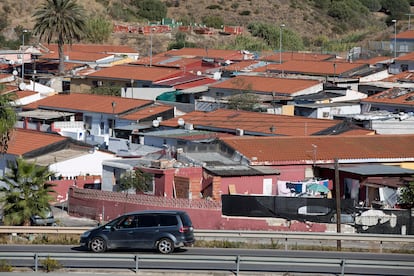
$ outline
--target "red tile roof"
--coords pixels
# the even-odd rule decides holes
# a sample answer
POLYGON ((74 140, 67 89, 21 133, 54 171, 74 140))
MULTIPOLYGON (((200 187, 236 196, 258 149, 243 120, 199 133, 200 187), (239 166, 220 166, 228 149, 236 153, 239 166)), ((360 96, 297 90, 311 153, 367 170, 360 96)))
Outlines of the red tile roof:
POLYGON ((364 64, 358 63, 350 63, 338 61, 339 62, 323 61, 304 61, 292 60, 279 64, 269 64, 265 66, 257 68, 253 71, 258 72, 265 72, 269 70, 279 71, 283 71, 286 73, 297 73, 313 75, 337 75, 345 73, 349 71, 358 69, 368 65, 364 64))
POLYGON ((396 60, 401 61, 414 61, 414 52, 411 52, 400 56, 396 58, 396 60))
MULTIPOLYGON (((71 44, 73 45, 66 44, 64 48, 64 52, 78 52, 101 53, 111 54, 120 53, 137 53, 137 50, 136 50, 129 46, 123 45, 115 45, 93 44, 71 44)), ((56 52, 58 51, 57 44, 45 44, 47 45, 42 45, 51 51, 56 52)))
POLYGON ((414 92, 409 89, 397 87, 393 87, 395 88, 388 89, 384 91, 361 100, 362 103, 367 102, 376 103, 393 104, 404 105, 412 107, 414 106, 414 92))
POLYGON ((30 104, 24 107, 26 109, 44 108, 76 112, 85 112, 83 111, 102 113, 112 113, 119 114, 137 108, 146 106, 153 103, 153 101, 136 99, 124 98, 113 96, 109 96, 78 93, 73 93, 69 94, 60 94, 51 96, 30 104), (113 101, 116 105, 113 111, 112 105, 113 101))
MULTIPOLYGON (((293 60, 302 61, 325 61, 329 59, 334 59, 336 55, 326 54, 311 53, 303 52, 282 52, 282 62, 293 60)), ((270 53, 264 53, 260 59, 261 60, 271 61, 278 62, 280 61, 280 55, 281 54, 272 52, 270 53)))
POLYGON ((149 67, 129 65, 118 65, 111 67, 102 69, 93 73, 89 74, 88 77, 99 78, 115 79, 124 80, 146 80, 154 82, 170 78, 181 75, 183 72, 180 70, 169 68, 149 67))
MULTIPOLYGON (((88 62, 95 62, 113 56, 112 54, 91 53, 89 52, 74 52, 72 51, 64 54, 67 56, 69 60, 83 61, 88 62)), ((55 59, 53 60, 59 59, 59 56, 57 52, 52 52, 41 56, 41 59, 55 59)))
POLYGON ((242 61, 233 63, 227 66, 222 67, 222 70, 225 71, 242 71, 247 69, 253 65, 257 64, 260 62, 256 60, 248 60, 246 61, 242 61))
POLYGON ((222 138, 223 142, 232 148, 248 158, 255 164, 268 164, 311 163, 315 157, 316 162, 328 160, 332 161, 336 158, 341 159, 361 159, 362 162, 367 159, 388 158, 414 158, 414 135, 369 135, 367 136, 322 136, 300 137, 242 137, 222 138))
MULTIPOLYGON (((191 67, 196 66, 201 66, 202 61, 201 58, 185 58, 171 59, 171 57, 168 57, 159 55, 156 57, 152 57, 152 61, 151 61, 153 66, 164 67, 172 67, 181 68, 183 69, 189 66, 191 67)), ((132 64, 150 65, 150 57, 146 57, 136 61, 131 63, 132 64)))
POLYGON ((36 131, 19 129, 15 129, 12 133, 7 153, 10 154, 21 156, 24 154, 37 150, 55 143, 61 142, 68 139, 59 135, 47 133, 36 131))
POLYGON ((210 58, 226 60, 239 60, 237 61, 245 60, 245 55, 241 52, 243 51, 233 50, 208 49, 206 48, 184 48, 180 49, 176 49, 168 51, 163 55, 168 56, 180 56, 206 58, 210 58))
POLYGON ((236 129, 241 129, 246 132, 293 136, 311 135, 343 122, 339 120, 331 120, 315 119, 298 116, 277 115, 264 113, 222 109, 211 112, 201 112, 197 111, 188 113, 180 117, 160 122, 162 126, 178 127, 178 119, 181 118, 185 121, 183 122, 192 124, 200 129, 204 127, 213 130, 219 129, 225 131, 235 132, 236 129))
POLYGON ((204 79, 197 80, 190 82, 185 83, 173 86, 178 90, 182 90, 199 86, 208 85, 212 84, 213 83, 217 82, 216 80, 209 78, 202 78, 204 79))
POLYGON ((414 82, 414 73, 409 71, 405 71, 394 75, 390 75, 390 76, 384 79, 382 79, 382 81, 389 82, 414 82))
POLYGON ((37 94, 37 92, 27 90, 23 91, 19 91, 21 90, 14 92, 14 95, 15 93, 17 99, 25 98, 26 97, 37 94))
MULTIPOLYGON (((414 39, 414 30, 408 30, 403 32, 397 33, 396 38, 399 39, 414 39)), ((394 34, 389 38, 394 39, 394 34)))
POLYGON ((250 76, 240 75, 233 78, 214 84, 209 87, 214 88, 231 89, 240 90, 247 90, 263 92, 273 92, 285 94, 292 94, 312 87, 321 83, 316 80, 293 79, 285 78, 278 78, 258 76, 250 76))
POLYGON ((155 106, 150 106, 134 112, 128 114, 120 117, 122 119, 130 120, 139 121, 156 116, 156 114, 159 114, 173 109, 175 108, 170 106, 164 105, 153 105, 155 106))

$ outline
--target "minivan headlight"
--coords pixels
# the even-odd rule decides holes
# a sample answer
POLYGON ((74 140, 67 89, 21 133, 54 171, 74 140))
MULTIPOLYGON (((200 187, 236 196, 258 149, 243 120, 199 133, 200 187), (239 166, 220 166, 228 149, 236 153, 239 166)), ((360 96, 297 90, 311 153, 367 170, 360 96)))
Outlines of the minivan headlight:
POLYGON ((92 233, 89 231, 84 232, 82 235, 81 233, 81 238, 86 238, 92 233))

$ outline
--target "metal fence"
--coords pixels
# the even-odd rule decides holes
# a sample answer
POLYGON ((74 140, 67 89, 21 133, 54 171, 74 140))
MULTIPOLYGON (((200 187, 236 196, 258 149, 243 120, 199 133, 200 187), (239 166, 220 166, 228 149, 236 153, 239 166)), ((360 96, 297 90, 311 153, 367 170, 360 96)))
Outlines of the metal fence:
MULTIPOLYGON (((384 248, 399 249, 407 248, 413 250, 414 246, 414 235, 371 234, 340 233, 332 232, 286 232, 264 231, 217 230, 195 230, 195 236, 196 240, 215 241, 232 241, 236 242, 267 243, 279 243, 287 250, 294 244, 300 242, 311 245, 322 244, 326 245, 330 242, 335 245, 339 241, 344 243, 349 243, 350 247, 361 246, 365 243, 372 248, 374 246, 377 252, 383 252, 384 248)), ((7 234, 14 236, 21 234, 70 234, 79 235, 91 227, 56 227, 38 226, 34 227, 28 226, 0 226, 0 234, 7 234)))
POLYGON ((169 264, 167 265, 175 264, 176 267, 185 267, 189 263, 198 264, 192 269, 203 270, 207 267, 221 267, 221 270, 226 270, 231 271, 237 276, 240 271, 250 271, 249 266, 259 266, 265 271, 282 271, 289 267, 295 266, 298 271, 300 269, 305 270, 310 267, 317 268, 319 272, 329 271, 344 275, 347 270, 354 271, 362 271, 361 269, 373 268, 381 270, 386 275, 395 275, 391 272, 396 269, 405 275, 411 275, 414 271, 414 261, 381 260, 381 263, 377 260, 344 258, 320 258, 298 257, 293 258, 285 257, 239 255, 235 256, 226 255, 218 256, 194 255, 178 255, 174 254, 168 255, 144 254, 100 254, 78 253, 56 253, 4 252, 0 252, 0 260, 14 260, 27 261, 29 267, 33 267, 35 273, 44 266, 43 261, 50 259, 64 263, 69 261, 73 261, 67 267, 84 269, 89 268, 101 269, 106 267, 110 264, 118 263, 118 266, 112 268, 133 270, 137 273, 149 266, 144 263, 169 264))

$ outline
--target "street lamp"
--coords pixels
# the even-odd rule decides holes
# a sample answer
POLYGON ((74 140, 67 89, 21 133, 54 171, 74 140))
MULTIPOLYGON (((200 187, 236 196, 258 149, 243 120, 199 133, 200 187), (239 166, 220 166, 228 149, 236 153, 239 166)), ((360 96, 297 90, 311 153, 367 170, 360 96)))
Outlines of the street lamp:
POLYGON ((394 24, 394 60, 397 56, 397 49, 396 38, 397 32, 396 30, 397 20, 393 19, 392 21, 394 24))
POLYGON ((282 28, 285 27, 285 24, 281 24, 280 27, 279 42, 279 47, 280 45, 279 52, 279 64, 283 63, 282 62, 282 28))
POLYGON ((111 103, 112 107, 113 120, 112 127, 112 137, 116 136, 115 135, 115 112, 116 102, 114 101, 111 103))
POLYGON ((23 83, 24 81, 24 52, 25 40, 24 42, 25 37, 25 33, 27 33, 27 30, 23 30, 22 33, 22 49, 21 53, 22 63, 22 68, 21 77, 23 83))
POLYGON ((153 32, 155 28, 151 27, 150 32, 150 67, 152 66, 152 62, 153 48, 153 32))

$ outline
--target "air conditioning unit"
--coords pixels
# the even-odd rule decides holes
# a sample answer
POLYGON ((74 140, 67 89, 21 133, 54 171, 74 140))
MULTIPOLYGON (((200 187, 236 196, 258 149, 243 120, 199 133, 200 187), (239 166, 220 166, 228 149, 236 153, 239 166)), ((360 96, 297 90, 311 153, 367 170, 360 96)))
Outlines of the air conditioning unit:
POLYGON ((97 81, 97 86, 103 86, 103 82, 101 81, 97 81))
POLYGON ((189 123, 186 123, 185 125, 185 129, 188 130, 193 130, 194 128, 193 124, 189 123))
POLYGON ((243 136, 244 134, 244 130, 242 129, 236 128, 236 135, 239 136, 243 136))

